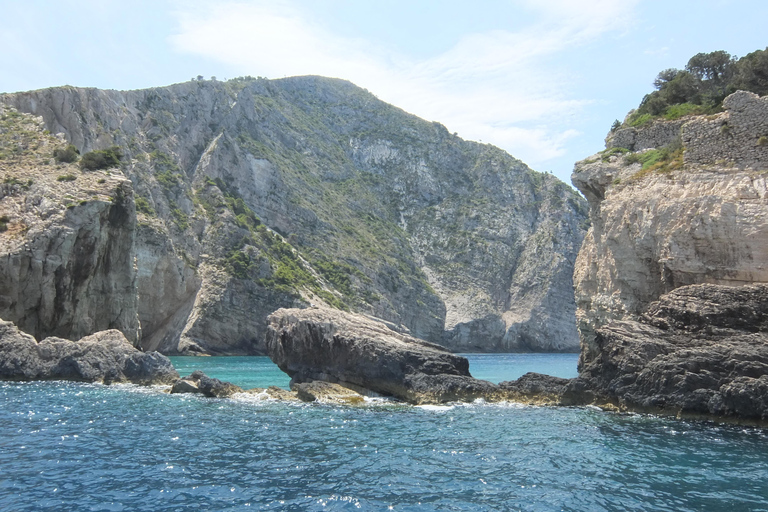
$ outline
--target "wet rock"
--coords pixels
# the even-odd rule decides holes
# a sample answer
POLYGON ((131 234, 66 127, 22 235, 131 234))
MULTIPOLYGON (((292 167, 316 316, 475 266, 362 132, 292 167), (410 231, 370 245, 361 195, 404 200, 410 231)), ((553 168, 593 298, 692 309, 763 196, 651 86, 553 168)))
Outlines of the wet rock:
POLYGON ((382 323, 370 318, 326 308, 311 308, 306 310, 292 309, 281 309, 270 315, 266 342, 270 358, 292 378, 292 385, 313 381, 324 381, 367 390, 401 399, 414 404, 474 400, 497 391, 496 385, 470 377, 468 360, 451 353, 439 346, 392 330, 382 323))
POLYGON ((295 402, 300 400, 296 392, 283 389, 276 386, 270 386, 267 388, 252 388, 244 391, 244 393, 263 399, 268 400, 288 401, 295 402))
POLYGON ((568 379, 550 376, 533 372, 529 372, 514 381, 504 381, 499 384, 500 390, 505 394, 507 399, 512 400, 538 403, 559 404, 565 391, 567 386, 572 379, 568 379))
POLYGON ((216 398, 227 398, 237 393, 242 393, 243 389, 231 383, 214 378, 209 377, 201 371, 197 370, 187 377, 178 380, 172 385, 171 394, 180 393, 189 393, 202 394, 207 397, 216 398))
POLYGON ((109 383, 128 382, 145 385, 158 384, 169 384, 179 377, 168 358, 158 353, 142 353, 131 344, 119 330, 101 331, 76 341, 50 337, 38 342, 31 336, 20 331, 13 323, 0 320, 0 379, 21 381, 40 380, 65 380, 109 383))
POLYGON ((299 399, 305 402, 311 402, 332 403, 350 405, 360 404, 364 403, 364 396, 355 391, 335 383, 320 381, 312 381, 303 383, 296 383, 291 386, 296 393, 299 399))
POLYGON ((588 399, 591 392, 593 399, 612 401, 623 407, 634 409, 660 409, 674 413, 711 415, 768 420, 768 285, 752 285, 737 287, 714 285, 694 285, 676 289, 652 304, 640 321, 614 322, 596 330, 597 357, 583 366, 578 379, 569 384, 565 396, 573 401, 588 399))

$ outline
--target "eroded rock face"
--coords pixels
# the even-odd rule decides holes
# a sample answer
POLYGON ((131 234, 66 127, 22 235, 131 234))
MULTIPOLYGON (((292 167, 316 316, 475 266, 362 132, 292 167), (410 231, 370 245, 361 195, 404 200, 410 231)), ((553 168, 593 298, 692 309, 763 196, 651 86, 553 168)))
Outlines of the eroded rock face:
POLYGON ((58 163, 50 156, 54 150, 66 147, 65 141, 45 133, 40 120, 0 105, 0 145, 4 151, 10 143, 17 150, 14 159, 0 159, 0 218, 4 219, 0 233, 0 317, 14 322, 24 331, 39 339, 54 336, 75 340, 101 330, 118 329, 134 344, 140 340, 134 246, 136 219, 133 190, 130 181, 118 170, 83 172, 76 164, 58 163))
MULTIPOLYGON (((676 137, 683 143, 684 159, 679 169, 667 172, 644 170, 631 158, 642 154, 600 154, 576 164, 572 182, 589 200, 592 225, 577 259, 574 274, 578 323, 582 344, 581 363, 585 365, 596 353, 595 330, 616 320, 635 320, 662 295, 682 286, 704 283, 731 285, 768 282, 768 186, 760 162, 768 161, 768 144, 759 147, 755 123, 764 118, 765 98, 759 99, 750 93, 737 93, 726 99, 724 105, 727 110, 715 118, 693 117, 675 125, 679 130, 676 137), (711 129, 712 122, 717 126, 730 126, 730 130, 711 129), (726 149, 732 157, 727 161, 721 158, 726 149)), ((661 133, 653 124, 649 129, 661 133)))
POLYGON ((117 330, 101 331, 76 341, 50 337, 38 342, 31 336, 22 332, 11 322, 0 321, 0 379, 20 381, 41 380, 67 380, 89 382, 113 383, 128 382, 145 385, 160 384, 170 384, 179 378, 168 358, 156 352, 144 353, 138 350, 117 330))
POLYGON ((597 356, 590 359, 582 368, 577 382, 572 383, 566 397, 574 397, 577 402, 608 400, 632 409, 661 409, 674 413, 705 414, 764 420, 768 419, 768 285, 752 285, 737 287, 710 285, 693 285, 676 289, 652 304, 640 321, 617 321, 596 330, 597 356))
POLYGON ((451 353, 437 345, 393 331, 377 320, 325 308, 279 310, 269 317, 267 342, 270 358, 297 383, 316 381, 338 383, 352 389, 359 388, 394 397, 413 403, 438 403, 452 401, 469 401, 489 395, 496 390, 496 385, 470 377, 467 359, 451 353))

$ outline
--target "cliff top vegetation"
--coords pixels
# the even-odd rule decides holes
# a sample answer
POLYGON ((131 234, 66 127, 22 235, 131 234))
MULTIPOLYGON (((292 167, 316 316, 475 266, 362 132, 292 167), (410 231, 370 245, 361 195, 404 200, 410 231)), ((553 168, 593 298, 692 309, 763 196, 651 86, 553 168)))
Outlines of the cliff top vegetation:
MULTIPOLYGON (((693 114, 712 114, 722 111, 722 102, 725 97, 739 89, 755 93, 761 96, 768 94, 768 49, 753 51, 740 59, 722 50, 693 55, 683 70, 672 68, 661 71, 654 81, 655 90, 644 97, 638 108, 626 118, 624 125, 639 127, 659 118, 670 120, 693 114)), ((618 121, 613 126, 614 131, 623 125, 618 121)))

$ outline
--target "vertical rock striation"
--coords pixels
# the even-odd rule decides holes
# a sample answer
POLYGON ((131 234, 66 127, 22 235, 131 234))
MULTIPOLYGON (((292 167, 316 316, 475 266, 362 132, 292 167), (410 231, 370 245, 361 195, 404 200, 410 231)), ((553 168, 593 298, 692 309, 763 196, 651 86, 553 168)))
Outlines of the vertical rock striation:
POLYGON ((48 336, 77 339, 100 330, 119 329, 131 342, 138 343, 140 338, 134 246, 136 218, 132 186, 120 172, 82 172, 76 165, 54 162, 51 157, 52 150, 65 146, 63 141, 44 133, 40 121, 11 109, 0 107, 2 149, 14 148, 16 154, 0 160, 0 214, 4 228, 0 235, 0 317, 14 322, 23 330, 39 340, 48 336))
POLYGON ((587 207, 578 194, 552 176, 535 172, 498 148, 462 140, 437 123, 426 122, 383 102, 346 81, 316 77, 298 77, 280 80, 242 78, 226 82, 197 81, 160 88, 125 92, 67 87, 0 95, 0 103, 42 117, 48 131, 62 134, 82 152, 118 145, 124 153, 121 170, 131 181, 137 198, 138 226, 135 242, 142 347, 172 353, 263 353, 266 315, 281 307, 307 307, 311 302, 376 315, 421 337, 461 351, 576 351, 578 343, 572 289, 572 269, 584 231, 587 207))

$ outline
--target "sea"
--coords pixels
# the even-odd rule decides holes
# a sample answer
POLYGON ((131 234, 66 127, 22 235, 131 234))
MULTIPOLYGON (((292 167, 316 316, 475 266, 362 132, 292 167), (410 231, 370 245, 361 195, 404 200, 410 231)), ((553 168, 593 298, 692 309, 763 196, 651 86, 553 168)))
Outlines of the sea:
MULTIPOLYGON (((476 403, 417 407, 382 399, 372 399, 357 407, 258 400, 249 395, 222 400, 188 395, 169 395, 160 388, 125 385, 110 386, 65 382, 0 382, 0 511, 215 511, 246 510, 325 511, 389 510, 406 511, 768 511, 768 431, 757 428, 634 414, 619 414, 588 407, 538 407, 509 403, 476 403)), ((171 360, 183 376, 196 369, 247 388, 274 385, 287 388, 289 379, 266 357, 176 357, 171 360)), ((576 376, 576 354, 467 354, 473 376, 496 382, 514 379, 530 370, 565 377, 576 376)))

